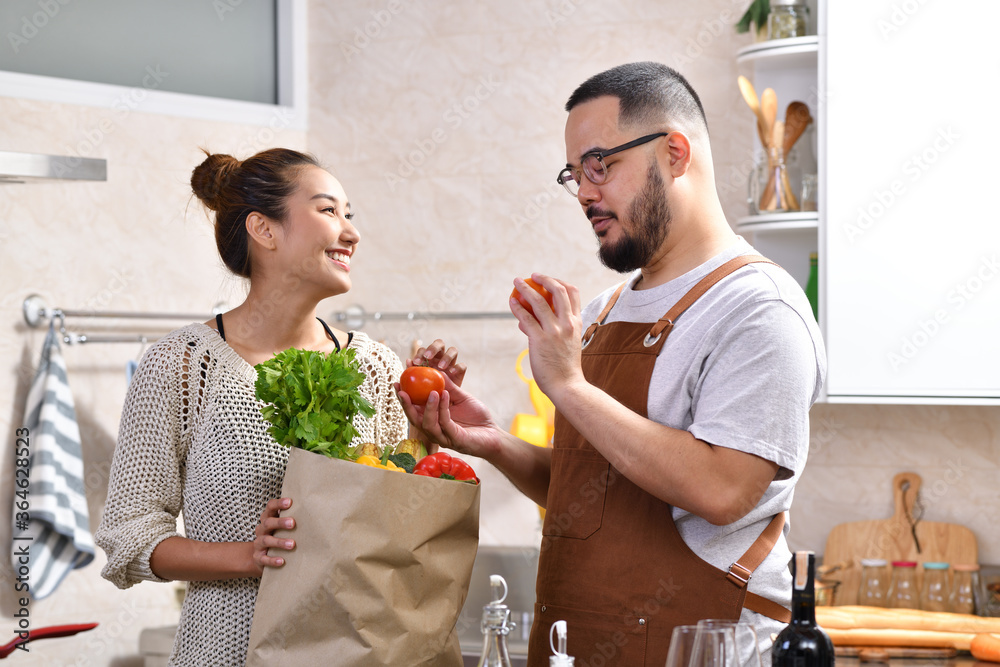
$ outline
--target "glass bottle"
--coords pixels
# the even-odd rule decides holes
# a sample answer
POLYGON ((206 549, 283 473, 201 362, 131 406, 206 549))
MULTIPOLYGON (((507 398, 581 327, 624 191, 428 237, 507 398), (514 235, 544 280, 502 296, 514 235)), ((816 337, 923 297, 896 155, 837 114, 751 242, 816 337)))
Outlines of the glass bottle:
POLYGON ((953 579, 951 597, 951 610, 956 613, 973 614, 977 612, 976 597, 978 585, 979 564, 954 564, 953 569, 953 579))
POLYGON ((793 581, 792 598, 792 621, 777 635, 772 648, 772 667, 832 667, 834 663, 834 650, 829 636, 816 624, 815 613, 815 553, 808 551, 796 551, 792 560, 791 567, 793 581))
POLYGON ((888 593, 889 577, 888 562, 883 559, 861 559, 862 568, 861 581, 858 596, 858 604, 867 606, 880 607, 888 607, 888 593))
POLYGON ((919 592, 916 579, 916 562, 908 561, 892 561, 892 577, 889 596, 890 607, 896 608, 919 609, 920 605, 919 592))
POLYGON ((781 39, 806 36, 808 30, 809 18, 809 9, 804 0, 770 0, 770 12, 768 16, 768 39, 781 39))
POLYGON ((549 660, 550 667, 574 667, 575 659, 566 654, 567 628, 566 621, 560 620, 554 623, 550 628, 550 647, 553 653, 549 660))
POLYGON ((499 575, 490 575, 490 582, 492 601, 483 607, 483 615, 481 627, 484 636, 483 649, 476 667, 511 667, 506 638, 514 624, 510 619, 510 611, 507 605, 503 604, 508 592, 507 585, 503 577, 499 575))
POLYGON ((810 271, 805 288, 805 292, 811 306, 814 317, 818 322, 818 253, 810 253, 810 271))
POLYGON ((921 589, 920 604, 922 610, 935 612, 950 611, 950 588, 948 584, 948 576, 949 564, 944 562, 924 562, 923 567, 923 581, 921 589))
POLYGON ((818 178, 815 173, 802 174, 801 183, 801 188, 799 202, 801 211, 817 211, 818 207, 818 178))

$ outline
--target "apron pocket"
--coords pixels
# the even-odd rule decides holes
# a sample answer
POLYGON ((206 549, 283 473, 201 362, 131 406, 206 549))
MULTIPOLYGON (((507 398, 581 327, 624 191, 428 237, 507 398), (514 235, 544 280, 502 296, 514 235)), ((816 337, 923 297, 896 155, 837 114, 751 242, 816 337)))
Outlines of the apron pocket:
POLYGON ((575 664, 581 667, 600 667, 614 665, 637 667, 645 664, 647 626, 636 616, 607 614, 598 612, 536 603, 534 610, 535 614, 529 645, 529 663, 542 665, 550 653, 549 634, 552 624, 559 620, 565 620, 567 624, 567 654, 575 657, 575 664), (537 661, 536 656, 543 656, 537 661))
POLYGON ((552 453, 550 484, 543 530, 544 536, 584 539, 595 533, 602 525, 607 488, 614 480, 609 462, 596 451, 588 450, 556 448, 552 453))

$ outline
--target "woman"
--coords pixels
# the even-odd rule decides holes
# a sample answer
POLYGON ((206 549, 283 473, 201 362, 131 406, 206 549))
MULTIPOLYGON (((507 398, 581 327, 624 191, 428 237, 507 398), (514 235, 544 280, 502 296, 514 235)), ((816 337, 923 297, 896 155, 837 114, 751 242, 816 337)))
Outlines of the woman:
MULTIPOLYGON (((360 238, 344 188, 311 156, 287 149, 270 149, 241 162, 227 155, 209 154, 190 179, 194 194, 215 214, 215 237, 222 260, 233 273, 249 279, 249 292, 244 303, 209 322, 191 324, 166 336, 146 352, 130 385, 123 412, 104 514, 95 539, 109 557, 102 575, 123 589, 142 581, 190 581, 169 665, 244 665, 259 578, 265 567, 280 567, 295 541, 275 538, 274 530, 294 527, 294 518, 280 513, 292 506, 292 498, 279 498, 288 452, 269 435, 254 393, 255 365, 290 347, 329 353, 352 347, 366 376, 360 391, 377 410, 372 419, 355 418, 359 441, 392 445, 407 436, 407 422, 392 386, 404 368, 395 353, 361 333, 333 329, 315 316, 319 301, 349 291, 351 262, 360 238), (185 536, 178 534, 176 519, 183 512, 185 536)), ((438 341, 420 354, 460 382, 465 369, 438 341)))

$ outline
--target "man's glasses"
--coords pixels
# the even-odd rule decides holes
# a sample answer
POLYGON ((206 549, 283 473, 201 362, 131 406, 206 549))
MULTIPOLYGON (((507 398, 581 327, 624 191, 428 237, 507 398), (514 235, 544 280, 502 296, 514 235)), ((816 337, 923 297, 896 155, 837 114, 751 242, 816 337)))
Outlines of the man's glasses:
POLYGON ((559 173, 557 180, 572 196, 577 197, 581 180, 585 176, 592 183, 596 185, 604 184, 607 177, 607 169, 603 159, 612 155, 649 142, 661 136, 667 136, 670 132, 661 132, 647 135, 608 150, 591 152, 582 156, 580 169, 574 169, 568 166, 559 173))

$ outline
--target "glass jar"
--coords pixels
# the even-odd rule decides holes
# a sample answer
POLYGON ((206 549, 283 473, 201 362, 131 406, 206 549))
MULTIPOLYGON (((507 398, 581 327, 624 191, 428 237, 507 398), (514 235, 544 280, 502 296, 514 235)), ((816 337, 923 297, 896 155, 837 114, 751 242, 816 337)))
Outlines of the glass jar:
POLYGON ((803 174, 801 178, 801 190, 799 202, 802 211, 817 211, 818 207, 818 199, 817 195, 818 185, 817 174, 803 174))
POLYGON ((858 594, 858 604, 867 606, 888 607, 889 571, 887 560, 881 559, 861 559, 862 568, 861 581, 858 594))
POLYGON ((808 30, 809 18, 809 9, 804 0, 770 0, 770 12, 768 16, 768 39, 781 39, 806 36, 808 30))
POLYGON ((953 569, 953 578, 950 602, 952 611, 956 613, 975 614, 977 609, 976 600, 976 592, 979 586, 979 564, 954 564, 953 569))
POLYGON ((920 598, 920 608, 926 611, 943 612, 950 611, 950 589, 948 579, 949 564, 944 562, 924 562, 923 567, 923 580, 920 598))
POLYGON ((889 606, 895 608, 920 609, 919 591, 917 587, 916 570, 917 562, 907 561, 892 561, 892 575, 889 596, 889 606))

